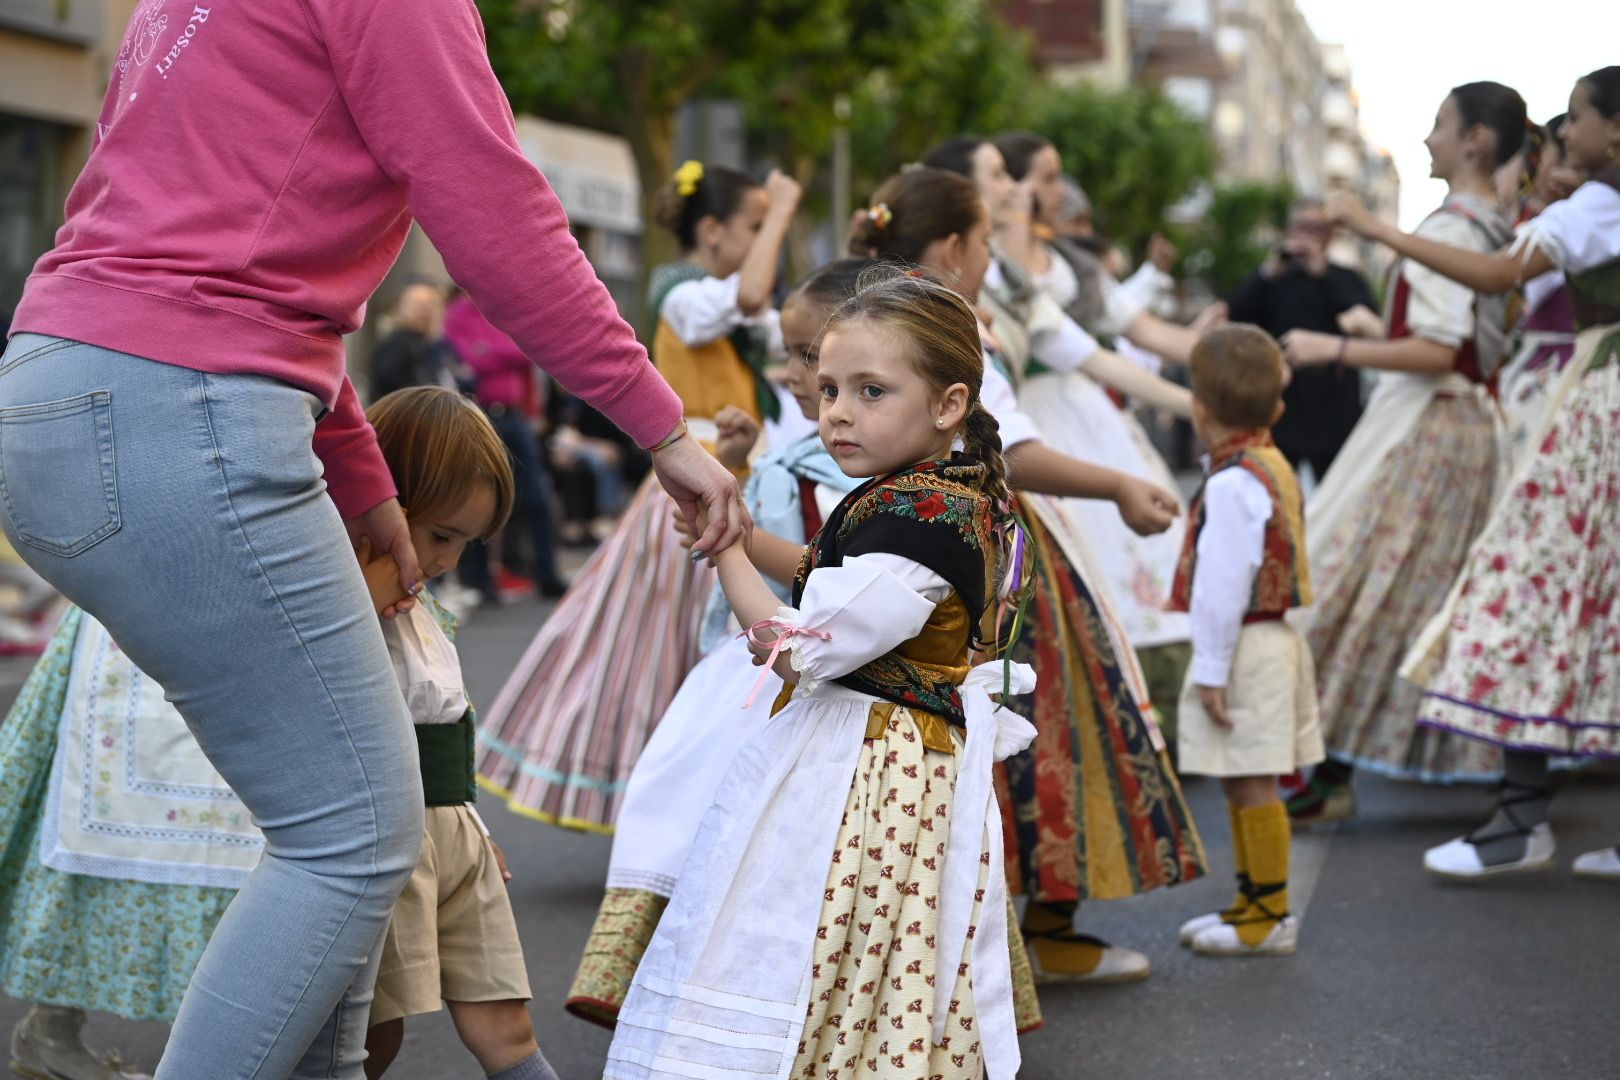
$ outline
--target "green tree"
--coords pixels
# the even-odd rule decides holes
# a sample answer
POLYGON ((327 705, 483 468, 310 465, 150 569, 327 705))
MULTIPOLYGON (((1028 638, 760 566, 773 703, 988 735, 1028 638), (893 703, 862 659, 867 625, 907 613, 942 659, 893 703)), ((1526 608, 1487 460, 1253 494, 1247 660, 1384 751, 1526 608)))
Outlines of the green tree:
POLYGON ((1133 87, 1115 93, 1084 84, 1070 88, 1052 88, 1033 108, 1028 126, 1050 139, 1058 149, 1067 172, 1076 177, 1092 198, 1098 223, 1112 239, 1138 251, 1152 232, 1162 230, 1166 210, 1212 177, 1217 157, 1204 125, 1156 89, 1133 87))
POLYGON ((1186 271, 1204 278, 1219 296, 1227 293, 1259 266, 1281 234, 1296 193, 1289 180, 1270 182, 1228 182, 1214 188, 1204 215, 1180 237, 1186 271))
MULTIPOLYGON (((857 196, 936 140, 963 130, 994 130, 1019 122, 1035 81, 1027 40, 1004 27, 985 0, 576 0, 480 0, 492 62, 516 110, 619 133, 632 145, 643 191, 643 217, 650 218, 651 198, 674 170, 675 117, 681 103, 707 94, 734 97, 743 103, 754 147, 777 161, 814 194, 818 195, 838 122, 833 103, 848 98, 857 196)), ((673 244, 657 230, 648 230, 647 265, 670 256, 673 244)))

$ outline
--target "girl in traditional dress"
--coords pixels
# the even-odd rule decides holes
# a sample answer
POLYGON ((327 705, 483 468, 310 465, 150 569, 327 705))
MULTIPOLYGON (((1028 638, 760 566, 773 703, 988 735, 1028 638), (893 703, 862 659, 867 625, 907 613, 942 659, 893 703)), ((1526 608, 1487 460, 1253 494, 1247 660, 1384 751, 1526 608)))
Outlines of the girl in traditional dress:
MULTIPOLYGON (((616 829, 606 891, 567 1000, 570 1013, 612 1027, 634 973, 674 887, 701 820, 731 762, 737 746, 770 718, 769 701, 761 698, 745 713, 740 710, 750 676, 758 673, 746 641, 739 637, 723 592, 716 588, 704 620, 703 659, 693 668, 655 728, 630 775, 616 829)), ((756 525, 751 551, 756 563, 785 601, 804 548, 835 505, 860 482, 839 470, 817 431, 755 461, 745 488, 745 500, 756 525)), ((836 307, 853 294, 858 276, 874 264, 868 259, 848 259, 825 266, 803 282, 781 305, 781 326, 788 357, 785 383, 803 417, 813 424, 819 415, 820 394, 815 384, 816 353, 821 330, 836 307)), ((745 433, 720 438, 716 453, 728 467, 742 467, 752 441, 745 433)))
POLYGON ((1002 586, 1018 574, 1003 557, 1008 499, 998 426, 979 398, 983 369, 974 314, 962 298, 936 282, 895 272, 873 279, 834 315, 821 340, 818 374, 821 437, 848 476, 874 476, 836 507, 806 553, 786 608, 740 549, 717 560, 721 584, 758 654, 794 687, 779 698, 782 709, 738 754, 716 796, 622 1011, 605 1076, 931 1075, 945 1078, 1012 1077, 1018 1068, 992 763, 1034 735, 1028 724, 989 699, 1000 688, 1028 689, 1034 674, 1024 667, 969 666, 1002 586))
MULTIPOLYGON (((670 523, 672 502, 652 480, 645 482, 612 536, 593 555, 536 636, 479 725, 479 777, 516 812, 552 824, 591 831, 611 831, 626 779, 653 726, 696 661, 703 604, 714 581, 711 569, 691 563, 670 523), (651 662, 616 646, 633 627, 651 662)), ((777 314, 769 305, 781 247, 801 192, 796 182, 773 172, 764 187, 735 171, 687 162, 661 194, 658 218, 680 241, 683 259, 655 270, 649 287, 656 326, 652 357, 680 396, 693 434, 711 444, 720 436, 715 420, 729 407, 771 427, 782 417, 777 388, 765 377, 766 361, 781 351, 777 314)))
MULTIPOLYGON (((1501 372, 1499 396, 1507 417, 1509 462, 1516 466, 1531 450, 1530 439, 1542 425, 1553 389, 1573 358, 1575 331, 1569 294, 1563 272, 1555 268, 1523 283, 1524 314, 1517 329, 1517 347, 1501 372)), ((1581 179, 1568 165, 1561 132, 1567 116, 1560 114, 1541 129, 1538 152, 1525 164, 1529 195, 1523 199, 1523 216, 1526 221, 1571 194, 1581 179)))
MULTIPOLYGON (((1559 381, 1544 424, 1469 556, 1445 610, 1433 620, 1407 661, 1405 673, 1424 688, 1418 715, 1422 724, 1506 750, 1505 778, 1495 810, 1480 829, 1427 852, 1424 866, 1436 874, 1464 879, 1545 868, 1553 861, 1554 841, 1548 821, 1547 757, 1620 758, 1620 558, 1614 538, 1620 531, 1620 65, 1586 75, 1574 86, 1562 135, 1571 165, 1592 178, 1525 225, 1514 244, 1493 253, 1405 234, 1374 219, 1351 200, 1335 200, 1330 209, 1357 231, 1480 292, 1501 293, 1557 267, 1565 274, 1578 333, 1570 377, 1559 381)), ((1620 850, 1606 848, 1577 857, 1574 871, 1585 876, 1620 881, 1620 850)))
MULTIPOLYGON (((1352 338, 1294 329, 1283 338, 1292 365, 1340 363, 1381 372, 1365 412, 1308 505, 1307 540, 1317 599, 1300 620, 1315 656, 1324 739, 1329 757, 1288 805, 1296 824, 1332 820, 1354 814, 1350 778, 1357 767, 1424 781, 1489 780, 1501 771, 1497 753, 1486 745, 1417 726, 1418 690, 1396 677, 1401 660, 1443 601, 1490 511, 1502 466, 1500 422, 1489 388, 1504 358, 1509 321, 1505 299, 1480 294, 1409 260, 1394 266, 1387 304, 1388 340, 1352 338)), ((1526 131, 1525 105, 1517 93, 1496 82, 1459 85, 1442 102, 1427 140, 1434 174, 1450 187, 1446 201, 1418 227, 1423 237, 1484 253, 1507 241, 1512 229, 1496 198, 1493 174, 1518 152, 1526 131)))
MULTIPOLYGON (((1056 265, 1032 231, 1030 213, 1036 202, 1034 176, 1014 182, 996 143, 965 137, 937 146, 924 159, 972 177, 992 209, 996 255, 980 297, 994 316, 991 329, 1018 391, 1020 405, 1052 446, 1082 460, 1098 463, 1175 490, 1172 471, 1134 416, 1118 408, 1108 389, 1132 396, 1185 419, 1190 418, 1191 398, 1188 391, 1101 347, 1091 331, 1074 320, 1022 262, 1033 250, 1046 258, 1049 274, 1056 265)), ((1083 530, 1134 648, 1158 677, 1148 686, 1163 711, 1173 711, 1189 659, 1189 628, 1186 614, 1168 611, 1169 592, 1183 538, 1183 520, 1161 534, 1138 536, 1110 507, 1095 502, 1074 504, 1069 510, 1083 530)), ((1070 304, 1102 308, 1096 327, 1114 332, 1146 325, 1161 329, 1142 338, 1185 359, 1193 334, 1161 323, 1116 288, 1104 288, 1101 279, 1092 274, 1075 285, 1088 295, 1071 298, 1070 304)))

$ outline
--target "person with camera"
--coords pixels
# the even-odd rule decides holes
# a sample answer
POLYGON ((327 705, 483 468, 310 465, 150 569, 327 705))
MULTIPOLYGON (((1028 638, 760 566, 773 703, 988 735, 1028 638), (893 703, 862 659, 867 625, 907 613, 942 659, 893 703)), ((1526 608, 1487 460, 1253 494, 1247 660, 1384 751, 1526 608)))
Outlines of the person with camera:
MULTIPOLYGON (((1262 265, 1233 291, 1227 300, 1230 321, 1256 324, 1280 340, 1288 330, 1303 329, 1362 337, 1382 337, 1385 331, 1367 281, 1355 270, 1329 262, 1326 249, 1332 233, 1322 198, 1304 197, 1293 203, 1283 239, 1270 251, 1262 265)), ((1319 483, 1362 413, 1360 373, 1339 363, 1316 367, 1296 369, 1283 397, 1287 410, 1272 432, 1277 445, 1296 469, 1307 461, 1319 483)))

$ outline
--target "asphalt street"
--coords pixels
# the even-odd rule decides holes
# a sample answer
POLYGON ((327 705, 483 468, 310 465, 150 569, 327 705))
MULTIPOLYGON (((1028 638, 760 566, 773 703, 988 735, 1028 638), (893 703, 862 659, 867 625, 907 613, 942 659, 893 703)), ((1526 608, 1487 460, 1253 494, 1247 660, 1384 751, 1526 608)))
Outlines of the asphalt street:
MULTIPOLYGON (((1129 901, 1090 905, 1083 914, 1086 929, 1148 953, 1155 969, 1148 981, 1119 987, 1052 987, 1041 994, 1047 1024, 1022 1042, 1027 1080, 1238 1080, 1464 1078, 1468 1080, 1594 1080, 1619 1076, 1620 887, 1575 879, 1567 868, 1576 853, 1615 841, 1620 820, 1620 778, 1584 775, 1568 781, 1553 806, 1560 861, 1554 871, 1471 886, 1446 885, 1423 873, 1420 853, 1475 824, 1489 797, 1481 788, 1426 788, 1365 777, 1357 782, 1362 811, 1354 821, 1298 838, 1294 871, 1294 909, 1304 914, 1300 950, 1291 958, 1235 961, 1198 958, 1178 948, 1175 929, 1187 917, 1224 906, 1230 896, 1230 853, 1219 789, 1209 781, 1189 781, 1188 792, 1215 868, 1210 879, 1129 901)), ((479 810, 507 852, 515 877, 511 888, 535 996, 531 1010, 542 1045, 564 1080, 600 1076, 610 1035, 567 1015, 560 1006, 597 906, 609 850, 609 838, 567 832, 512 815, 486 797, 479 810)), ((475 700, 489 701, 550 606, 528 602, 479 612, 462 633, 461 652, 475 700)), ((443 1014, 409 1021, 405 1047, 389 1076, 402 1080, 458 1080, 481 1075, 443 1014)), ((90 1038, 150 1070, 161 1053, 166 1026, 95 1015, 90 1038)), ((0 661, 0 691, 8 703, 28 665, 0 661)), ((25 1006, 0 995, 0 1032, 8 1033, 25 1006)))

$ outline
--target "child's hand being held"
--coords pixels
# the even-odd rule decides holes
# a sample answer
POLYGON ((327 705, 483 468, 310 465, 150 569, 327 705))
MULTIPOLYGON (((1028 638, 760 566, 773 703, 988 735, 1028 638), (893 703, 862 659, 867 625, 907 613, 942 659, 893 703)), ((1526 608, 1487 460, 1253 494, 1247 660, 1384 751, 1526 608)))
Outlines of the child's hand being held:
POLYGON ((375 612, 381 617, 407 597, 400 583, 400 574, 397 562, 391 554, 376 555, 369 537, 362 537, 357 548, 357 554, 375 612))

